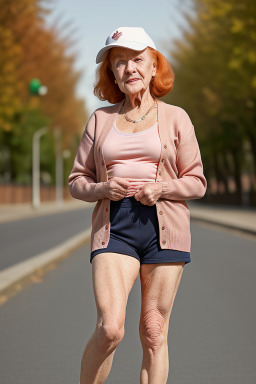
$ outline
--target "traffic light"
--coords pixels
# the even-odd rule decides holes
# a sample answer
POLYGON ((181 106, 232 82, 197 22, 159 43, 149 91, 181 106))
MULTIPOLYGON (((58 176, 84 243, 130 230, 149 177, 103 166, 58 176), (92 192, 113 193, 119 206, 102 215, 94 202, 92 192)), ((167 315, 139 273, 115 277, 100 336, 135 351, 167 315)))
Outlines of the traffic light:
POLYGON ((46 86, 42 85, 40 80, 35 78, 31 80, 29 84, 29 89, 31 93, 36 95, 40 95, 42 96, 46 94, 48 90, 46 86))

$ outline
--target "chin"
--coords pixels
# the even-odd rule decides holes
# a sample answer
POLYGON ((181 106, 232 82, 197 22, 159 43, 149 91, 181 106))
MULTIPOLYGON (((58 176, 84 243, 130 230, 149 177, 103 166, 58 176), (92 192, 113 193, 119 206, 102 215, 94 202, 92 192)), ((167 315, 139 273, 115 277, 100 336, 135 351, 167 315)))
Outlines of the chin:
POLYGON ((131 95, 136 94, 144 90, 142 89, 144 88, 138 87, 134 87, 131 89, 126 89, 128 96, 129 94, 131 95))

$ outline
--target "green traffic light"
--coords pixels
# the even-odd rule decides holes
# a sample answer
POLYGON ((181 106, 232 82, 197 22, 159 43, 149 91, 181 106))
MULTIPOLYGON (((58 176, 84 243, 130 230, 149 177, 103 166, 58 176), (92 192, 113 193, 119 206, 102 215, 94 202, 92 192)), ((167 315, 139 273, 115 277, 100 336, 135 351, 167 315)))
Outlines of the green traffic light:
POLYGON ((41 83, 39 79, 32 79, 29 85, 30 92, 34 94, 38 94, 39 92, 39 88, 41 87, 41 83))

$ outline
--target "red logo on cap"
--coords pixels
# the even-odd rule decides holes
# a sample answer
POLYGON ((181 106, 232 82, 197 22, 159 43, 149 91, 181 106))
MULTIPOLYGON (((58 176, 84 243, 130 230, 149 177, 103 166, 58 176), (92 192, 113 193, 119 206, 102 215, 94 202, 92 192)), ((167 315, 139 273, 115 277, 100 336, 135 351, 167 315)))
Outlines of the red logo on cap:
POLYGON ((122 34, 122 32, 118 32, 118 30, 112 35, 112 39, 116 40, 120 39, 119 38, 122 34))

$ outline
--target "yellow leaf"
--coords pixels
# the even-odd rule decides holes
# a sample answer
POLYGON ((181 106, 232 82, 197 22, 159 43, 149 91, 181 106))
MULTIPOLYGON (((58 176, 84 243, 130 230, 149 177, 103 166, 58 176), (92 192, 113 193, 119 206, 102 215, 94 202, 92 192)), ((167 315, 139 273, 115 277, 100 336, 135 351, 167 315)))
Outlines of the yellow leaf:
POLYGON ((228 63, 228 67, 231 69, 235 70, 239 70, 241 67, 241 61, 237 59, 233 59, 228 63))
POLYGON ((244 24, 241 20, 234 18, 232 21, 231 32, 233 33, 237 33, 241 32, 244 28, 244 24))

